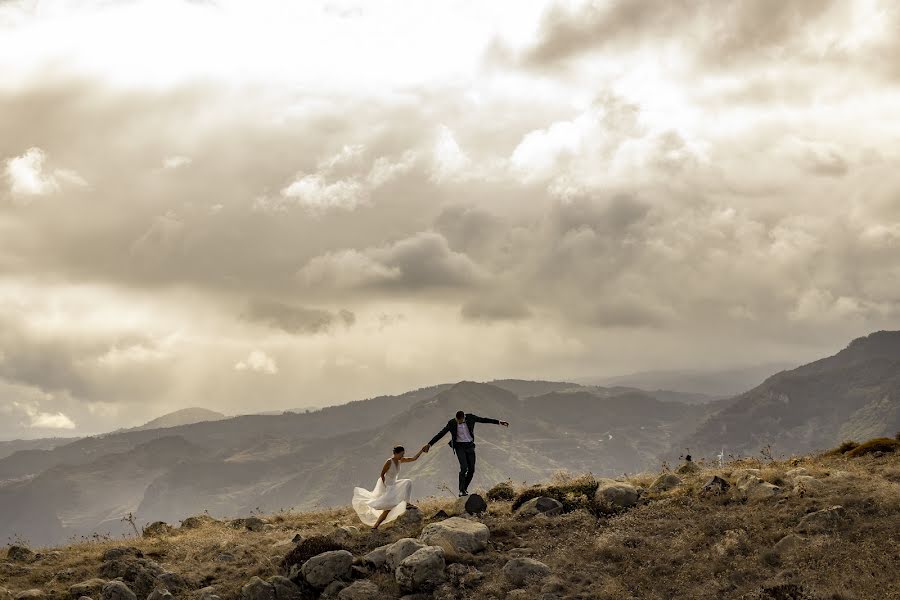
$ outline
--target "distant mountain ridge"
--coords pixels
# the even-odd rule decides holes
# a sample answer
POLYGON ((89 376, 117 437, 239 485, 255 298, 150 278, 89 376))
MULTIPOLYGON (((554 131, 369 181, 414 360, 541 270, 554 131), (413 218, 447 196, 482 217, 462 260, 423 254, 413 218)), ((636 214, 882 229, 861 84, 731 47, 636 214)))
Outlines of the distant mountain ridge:
POLYGON ((130 429, 133 431, 139 431, 151 429, 158 429, 188 425, 200 422, 217 421, 226 418, 224 414, 219 412, 197 407, 192 407, 175 411, 164 415, 150 421, 143 425, 130 429))
POLYGON ((731 397, 742 393, 754 387, 770 376, 786 369, 793 368, 797 364, 781 363, 770 363, 754 366, 704 371, 698 370, 647 371, 625 375, 577 380, 583 384, 594 384, 606 387, 623 386, 641 389, 646 391, 661 390, 704 395, 717 399, 731 397))
POLYGON ((757 387, 735 398, 730 405, 708 419, 683 444, 697 453, 710 453, 723 449, 735 453, 752 453, 769 444, 776 452, 801 453, 832 446, 848 439, 865 439, 882 436, 893 436, 900 428, 900 331, 879 331, 868 336, 856 339, 835 355, 770 377, 757 387))

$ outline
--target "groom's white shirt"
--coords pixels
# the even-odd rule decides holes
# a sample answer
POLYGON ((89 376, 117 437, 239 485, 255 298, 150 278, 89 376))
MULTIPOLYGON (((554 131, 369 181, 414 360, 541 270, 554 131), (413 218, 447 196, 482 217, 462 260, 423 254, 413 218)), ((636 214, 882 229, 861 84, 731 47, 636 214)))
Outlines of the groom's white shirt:
POLYGON ((457 424, 457 442, 473 442, 474 440, 470 431, 466 423, 465 422, 461 424, 457 424))

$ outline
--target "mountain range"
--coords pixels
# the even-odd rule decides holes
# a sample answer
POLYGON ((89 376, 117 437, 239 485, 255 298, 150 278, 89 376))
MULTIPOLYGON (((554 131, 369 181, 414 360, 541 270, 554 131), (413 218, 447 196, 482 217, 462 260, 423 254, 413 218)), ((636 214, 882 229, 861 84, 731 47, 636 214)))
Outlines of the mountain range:
MULTIPOLYGON (((865 438, 894 433, 900 424, 900 332, 879 332, 855 341, 835 356, 773 375, 746 393, 718 400, 706 395, 647 391, 623 386, 601 387, 562 382, 503 380, 436 385, 395 396, 382 396, 309 412, 242 416, 157 428, 135 428, 87 438, 51 448, 25 450, 0 459, 0 513, 10 516, 0 521, 0 537, 20 536, 40 545, 96 532, 118 534, 131 528, 120 519, 131 512, 142 523, 158 520, 174 522, 205 510, 217 517, 291 508, 308 509, 346 504, 354 486, 371 487, 392 445, 404 444, 412 455, 459 409, 512 422, 509 429, 484 425, 478 429, 478 466, 474 486, 482 487, 508 479, 519 482, 543 480, 560 470, 610 476, 656 468, 687 450, 697 455, 756 453, 768 443, 783 454, 829 447, 848 437, 865 438)), ((457 464, 445 440, 404 470, 415 480, 414 497, 453 493, 457 464)))

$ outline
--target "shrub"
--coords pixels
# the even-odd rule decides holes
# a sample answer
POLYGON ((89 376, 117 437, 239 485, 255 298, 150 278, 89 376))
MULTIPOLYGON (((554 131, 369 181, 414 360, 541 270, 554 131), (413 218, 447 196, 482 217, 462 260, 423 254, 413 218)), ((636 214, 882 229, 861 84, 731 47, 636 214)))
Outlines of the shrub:
POLYGON ((488 500, 497 501, 508 501, 512 500, 516 497, 516 493, 511 482, 508 481, 497 484, 487 491, 486 496, 488 500))
POLYGON ((859 446, 859 444, 854 441, 849 441, 849 440, 842 443, 837 447, 826 452, 825 453, 826 456, 836 456, 845 454, 859 446))
POLYGON ((568 513, 579 509, 583 509, 594 515, 605 514, 609 512, 595 502, 594 496, 599 484, 592 476, 584 476, 547 486, 534 486, 523 491, 516 496, 512 506, 513 511, 517 510, 521 505, 531 499, 544 496, 553 498, 562 503, 564 512, 568 513))
POLYGON ((345 547, 329 538, 324 536, 313 536, 299 542, 283 559, 281 565, 282 572, 286 575, 290 574, 291 567, 295 565, 301 565, 311 558, 325 552, 345 549, 345 547))
POLYGON ((846 454, 850 457, 858 457, 879 451, 887 453, 895 452, 900 450, 900 441, 884 437, 886 438, 875 438, 855 447, 846 454))

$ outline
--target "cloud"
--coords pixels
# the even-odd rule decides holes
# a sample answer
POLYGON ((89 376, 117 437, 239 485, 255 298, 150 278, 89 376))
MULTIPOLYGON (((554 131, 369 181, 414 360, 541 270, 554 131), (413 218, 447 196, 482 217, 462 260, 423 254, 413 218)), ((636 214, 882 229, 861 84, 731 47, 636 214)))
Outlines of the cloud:
POLYGON ((486 273, 465 254, 452 250, 444 237, 434 231, 425 231, 383 246, 367 248, 363 250, 347 249, 315 257, 297 272, 304 285, 319 287, 374 289, 399 292, 412 292, 430 289, 465 287, 474 286, 485 279, 486 273))
POLYGON ((83 178, 75 171, 68 169, 56 169, 47 173, 44 164, 48 155, 40 148, 32 146, 24 154, 5 160, 5 176, 9 184, 9 189, 14 199, 18 199, 26 202, 37 196, 44 196, 55 192, 61 189, 61 184, 70 184, 76 186, 83 186, 87 185, 83 178))
POLYGON ((174 170, 189 166, 191 165, 193 161, 191 157, 180 155, 172 155, 164 158, 162 166, 165 170, 174 170))
POLYGON ((69 417, 61 412, 52 413, 46 412, 42 412, 36 402, 26 402, 22 403, 13 401, 9 406, 6 412, 18 412, 27 416, 29 420, 28 427, 34 429, 76 429, 76 424, 69 417))
POLYGON ((293 306, 274 301, 254 300, 249 305, 242 317, 249 321, 261 323, 273 328, 279 329, 291 334, 311 334, 326 333, 332 330, 336 324, 340 323, 347 327, 352 326, 356 320, 354 313, 345 309, 333 312, 325 310, 293 306))
POLYGON ((481 321, 485 322, 500 321, 517 321, 531 317, 531 311, 520 299, 509 296, 499 295, 491 295, 469 301, 462 305, 460 312, 463 319, 471 321, 481 321))
POLYGON ((237 362, 234 366, 235 371, 251 371, 271 375, 278 374, 278 368, 275 360, 262 351, 258 350, 253 350, 246 358, 237 362))

